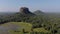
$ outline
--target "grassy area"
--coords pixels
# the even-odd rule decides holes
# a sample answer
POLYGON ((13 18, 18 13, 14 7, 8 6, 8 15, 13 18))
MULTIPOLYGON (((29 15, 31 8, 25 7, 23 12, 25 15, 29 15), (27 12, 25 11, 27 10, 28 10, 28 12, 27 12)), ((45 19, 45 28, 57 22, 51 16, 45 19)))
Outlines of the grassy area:
POLYGON ((43 33, 49 32, 43 28, 36 28, 32 30, 34 30, 34 32, 45 32, 43 33))
POLYGON ((11 26, 15 27, 13 26, 15 25, 19 27, 15 30, 9 30, 8 32, 12 34, 23 34, 23 29, 25 33, 26 31, 27 33, 31 32, 32 26, 32 24, 23 22, 10 22, 8 23, 3 24, 0 26, 9 27, 13 27, 11 26))
POLYGON ((32 24, 23 22, 10 22, 8 23, 3 24, 0 26, 9 27, 14 27, 15 24, 17 28, 18 25, 19 27, 15 30, 9 30, 8 32, 11 34, 30 34, 31 32, 34 33, 36 32, 41 33, 41 32, 45 33, 49 33, 49 31, 48 31, 43 28, 34 28, 32 32, 32 24))

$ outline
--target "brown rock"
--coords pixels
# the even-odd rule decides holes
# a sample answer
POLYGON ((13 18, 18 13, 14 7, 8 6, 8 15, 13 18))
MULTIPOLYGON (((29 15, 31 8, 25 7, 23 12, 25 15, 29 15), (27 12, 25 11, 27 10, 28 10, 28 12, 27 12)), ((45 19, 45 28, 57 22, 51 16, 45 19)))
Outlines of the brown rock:
POLYGON ((20 9, 20 13, 23 14, 27 14, 31 13, 27 7, 21 7, 20 9))

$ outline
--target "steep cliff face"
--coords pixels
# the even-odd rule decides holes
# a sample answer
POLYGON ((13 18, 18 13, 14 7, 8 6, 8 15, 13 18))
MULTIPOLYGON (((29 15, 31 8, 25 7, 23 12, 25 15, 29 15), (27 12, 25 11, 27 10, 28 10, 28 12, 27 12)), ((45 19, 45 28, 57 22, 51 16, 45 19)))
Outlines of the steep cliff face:
POLYGON ((25 14, 23 15, 28 14, 32 14, 33 16, 33 13, 29 11, 29 8, 25 7, 21 7, 20 10, 20 14, 25 14))
POLYGON ((26 7, 21 7, 20 9, 20 13, 22 13, 26 14, 30 13, 28 8, 26 7))

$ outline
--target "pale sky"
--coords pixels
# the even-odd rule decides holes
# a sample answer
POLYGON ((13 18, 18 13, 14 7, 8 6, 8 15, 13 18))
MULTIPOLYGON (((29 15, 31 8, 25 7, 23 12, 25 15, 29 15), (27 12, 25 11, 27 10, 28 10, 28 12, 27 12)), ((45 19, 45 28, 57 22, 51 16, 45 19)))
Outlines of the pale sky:
POLYGON ((27 7, 31 10, 29 11, 41 10, 44 12, 60 12, 60 0, 0 0, 0 12, 4 12, 8 11, 15 12, 13 11, 18 12, 20 7, 27 7))

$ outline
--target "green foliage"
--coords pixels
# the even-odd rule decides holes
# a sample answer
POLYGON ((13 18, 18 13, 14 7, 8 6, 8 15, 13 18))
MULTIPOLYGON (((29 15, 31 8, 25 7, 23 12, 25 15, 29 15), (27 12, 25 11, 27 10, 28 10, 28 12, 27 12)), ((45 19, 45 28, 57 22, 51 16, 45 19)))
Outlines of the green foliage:
MULTIPOLYGON (((40 30, 41 27, 43 30, 44 31, 48 31, 52 34, 56 34, 56 33, 60 34, 60 17, 55 16, 57 17, 53 16, 49 15, 50 16, 46 15, 23 15, 19 13, 15 13, 17 14, 9 15, 5 15, 4 17, 4 15, 0 17, 0 22, 1 24, 5 23, 9 23, 8 22, 12 24, 15 24, 19 26, 22 26, 21 29, 17 29, 20 30, 22 29, 24 31, 22 32, 31 31, 31 27, 33 29, 37 28, 40 28, 38 29, 37 30, 37 31, 41 31, 40 30), (22 24, 22 22, 23 22, 23 23, 22 24), (27 24, 28 23, 30 24, 27 24)), ((3 26, 8 27, 8 26, 4 24, 3 26)), ((14 32, 14 31, 13 30, 13 32, 14 32)), ((34 34, 34 31, 33 32, 34 34)))

